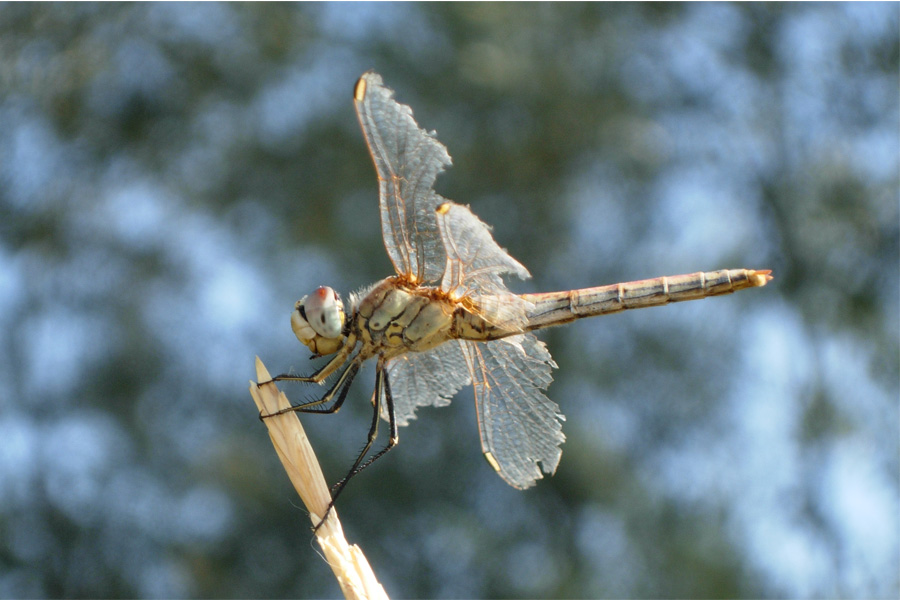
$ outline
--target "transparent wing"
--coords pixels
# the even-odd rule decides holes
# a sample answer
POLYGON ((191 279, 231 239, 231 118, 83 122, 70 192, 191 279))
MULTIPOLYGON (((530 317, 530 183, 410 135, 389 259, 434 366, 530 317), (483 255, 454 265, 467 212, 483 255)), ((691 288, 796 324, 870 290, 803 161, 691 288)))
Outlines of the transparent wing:
POLYGON ((529 487, 542 477, 541 470, 549 474, 554 473, 561 457, 560 446, 565 439, 560 422, 566 419, 557 405, 543 394, 552 379, 550 372, 556 366, 545 346, 530 333, 485 343, 466 342, 475 393, 482 447, 487 459, 507 483, 519 489, 529 487))
POLYGON ((445 255, 436 224, 435 208, 445 201, 431 189, 437 175, 452 163, 445 147, 434 136, 434 132, 428 133, 419 128, 409 106, 400 104, 393 99, 393 91, 383 85, 381 76, 373 72, 366 72, 357 82, 354 94, 355 106, 364 135, 378 175, 382 232, 385 246, 396 272, 414 283, 435 282, 442 276, 445 263, 445 255))
POLYGON ((523 279, 531 277, 526 268, 513 258, 495 242, 488 226, 472 213, 469 208, 448 201, 437 208, 438 226, 446 257, 446 264, 441 282, 441 289, 453 298, 469 297, 482 317, 496 325, 510 325, 523 326, 527 319, 527 310, 531 307, 531 303, 508 291, 500 275, 513 274, 523 279))
MULTIPOLYGON (((403 426, 415 417, 415 411, 420 406, 446 406, 458 390, 472 382, 462 342, 455 340, 451 340, 431 350, 420 353, 407 353, 393 359, 388 364, 388 379, 392 394, 397 424, 403 426)), ((385 406, 383 408, 381 418, 388 420, 385 406)))

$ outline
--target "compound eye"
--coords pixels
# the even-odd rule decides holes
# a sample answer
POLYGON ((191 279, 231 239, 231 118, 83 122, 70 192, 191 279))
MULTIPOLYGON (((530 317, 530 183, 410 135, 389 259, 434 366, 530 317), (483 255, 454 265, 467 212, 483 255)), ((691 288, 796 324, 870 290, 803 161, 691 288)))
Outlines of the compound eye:
POLYGON ((310 342, 316 338, 318 334, 310 326, 305 317, 305 311, 304 306, 307 296, 305 296, 297 302, 291 315, 291 327, 298 339, 303 343, 309 345, 310 342))
POLYGON ((326 338, 338 338, 341 334, 344 322, 344 314, 342 302, 337 294, 332 288, 323 286, 308 296, 303 304, 307 321, 316 333, 326 338))

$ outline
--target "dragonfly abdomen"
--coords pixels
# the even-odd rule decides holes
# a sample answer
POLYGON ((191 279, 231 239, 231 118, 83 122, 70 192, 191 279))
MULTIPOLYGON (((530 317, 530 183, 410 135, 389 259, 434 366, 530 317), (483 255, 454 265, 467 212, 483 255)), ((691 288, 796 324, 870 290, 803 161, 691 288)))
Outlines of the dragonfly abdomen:
POLYGON ((614 313, 630 309, 664 305, 668 303, 691 300, 732 293, 745 288, 763 286, 771 279, 770 270, 733 269, 669 276, 597 287, 549 293, 525 294, 520 296, 535 306, 528 313, 528 331, 567 323, 577 319, 614 313))

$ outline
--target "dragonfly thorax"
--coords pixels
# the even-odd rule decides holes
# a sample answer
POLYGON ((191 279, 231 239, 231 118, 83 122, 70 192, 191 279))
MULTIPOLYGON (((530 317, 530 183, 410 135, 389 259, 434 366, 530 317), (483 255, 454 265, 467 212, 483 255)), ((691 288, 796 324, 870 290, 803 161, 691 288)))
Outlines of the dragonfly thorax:
POLYGON ((454 303, 433 289, 424 287, 412 288, 406 280, 390 277, 372 287, 360 300, 354 312, 355 317, 352 328, 358 335, 361 342, 383 356, 394 356, 407 352, 421 352, 431 349, 452 338, 453 317, 456 307, 454 303))
POLYGON ((327 355, 335 352, 341 347, 344 337, 345 312, 344 307, 339 295, 330 287, 322 286, 312 293, 300 299, 296 304, 291 316, 291 326, 298 339, 317 355, 327 355))

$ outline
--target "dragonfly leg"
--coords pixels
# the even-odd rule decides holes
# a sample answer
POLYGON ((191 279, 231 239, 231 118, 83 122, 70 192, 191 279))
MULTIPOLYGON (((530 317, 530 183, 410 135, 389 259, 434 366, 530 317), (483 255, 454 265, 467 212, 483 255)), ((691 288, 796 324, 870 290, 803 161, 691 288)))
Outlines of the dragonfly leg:
POLYGON ((360 361, 354 360, 348 365, 325 395, 319 399, 306 402, 283 409, 270 414, 260 415, 260 419, 267 418, 290 412, 319 413, 325 414, 338 412, 345 400, 354 379, 360 368, 360 361), (336 401, 329 407, 322 407, 334 398, 335 394, 338 394, 336 401))
POLYGON ((356 339, 355 335, 351 335, 345 341, 339 352, 323 366, 311 375, 307 376, 302 376, 287 374, 277 375, 268 381, 257 383, 260 385, 267 383, 281 381, 291 381, 307 383, 320 383, 345 363, 352 352, 356 344, 356 339))
POLYGON ((398 442, 398 428, 395 417, 392 394, 390 388, 387 372, 382 361, 380 359, 376 374, 376 388, 374 393, 373 412, 373 417, 367 441, 346 476, 336 483, 332 488, 332 505, 344 488, 349 480, 393 448, 398 442), (371 448, 377 437, 378 424, 380 415, 382 398, 384 399, 389 417, 390 435, 387 445, 364 462, 363 461, 371 448))
POLYGON ((381 389, 383 385, 383 371, 379 368, 376 373, 376 384, 373 396, 374 400, 373 407, 373 416, 366 444, 364 445, 346 476, 333 485, 331 489, 332 495, 332 505, 343 490, 347 483, 359 470, 359 466, 371 448, 377 436, 380 409, 381 407, 381 389))
MULTIPOLYGON (((390 388, 389 379, 386 370, 382 369, 383 374, 382 387, 385 402, 389 420, 390 436, 386 446, 357 467, 353 469, 346 479, 353 475, 357 474, 381 457, 394 447, 399 442, 398 427, 396 422, 392 394, 390 388)), ((380 411, 376 409, 376 417, 380 411)))
MULTIPOLYGON (((325 513, 319 523, 313 527, 313 532, 317 531, 327 519, 331 512, 337 499, 351 478, 376 458, 385 453, 386 449, 380 452, 361 467, 360 465, 377 437, 378 424, 380 413, 382 392, 386 375, 380 359, 376 373, 376 384, 373 396, 373 417, 366 444, 359 453, 353 465, 345 477, 338 481, 331 489, 332 498, 325 513)), ((393 413, 391 419, 393 426, 393 413)), ((392 399, 390 405, 392 409, 392 399)), ((392 434, 392 438, 397 437, 392 434)))

